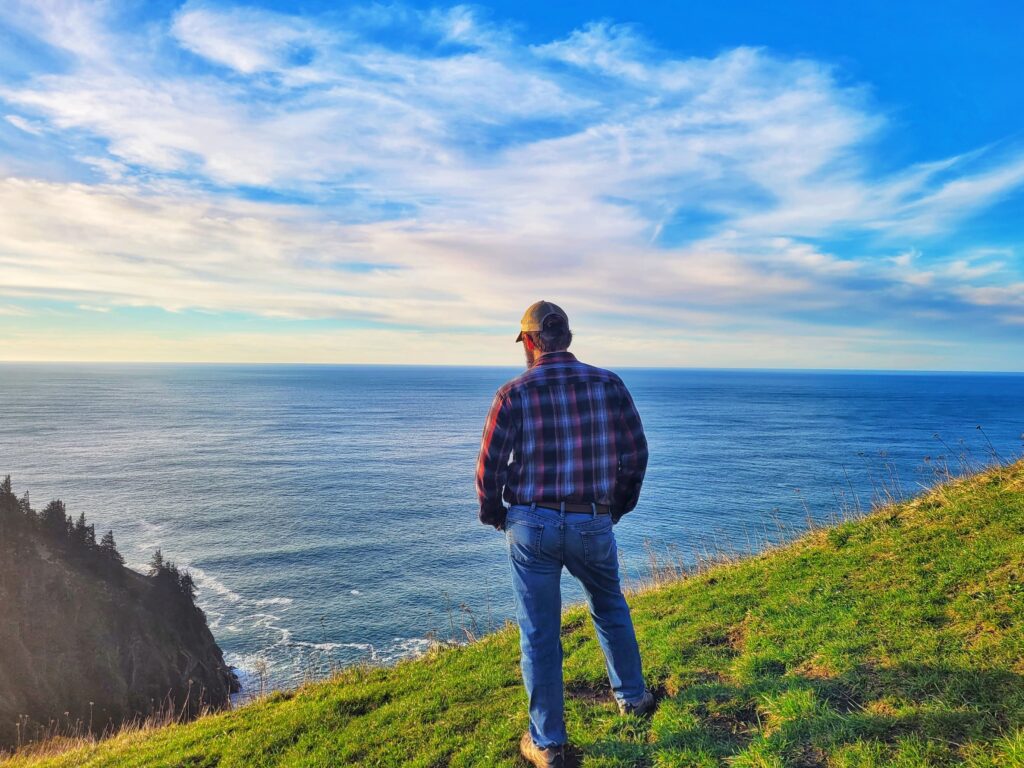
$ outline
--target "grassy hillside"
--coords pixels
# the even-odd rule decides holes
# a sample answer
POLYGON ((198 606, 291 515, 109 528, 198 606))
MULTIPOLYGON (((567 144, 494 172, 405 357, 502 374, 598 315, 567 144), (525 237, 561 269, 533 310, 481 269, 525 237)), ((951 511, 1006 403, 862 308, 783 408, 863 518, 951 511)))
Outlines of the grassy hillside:
MULTIPOLYGON (((637 595, 631 600, 648 676, 664 696, 651 722, 619 716, 608 692, 600 650, 583 609, 570 610, 564 621, 570 738, 582 748, 584 766, 943 766, 1024 766, 1024 462, 941 487, 924 496, 831 529, 816 531, 781 549, 637 595)), ((9 766, 518 766, 516 743, 527 722, 514 631, 502 631, 475 644, 386 669, 350 671, 333 680, 186 725, 128 734, 54 758, 13 760, 9 766)), ((482 577, 506 580, 504 572, 482 577)))

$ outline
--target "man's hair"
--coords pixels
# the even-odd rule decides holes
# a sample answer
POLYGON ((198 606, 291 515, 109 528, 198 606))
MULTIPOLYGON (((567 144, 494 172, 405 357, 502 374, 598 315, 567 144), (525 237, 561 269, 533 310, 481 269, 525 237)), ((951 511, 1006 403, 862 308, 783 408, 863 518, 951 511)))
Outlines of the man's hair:
POLYGON ((542 330, 538 332, 527 332, 541 353, 546 353, 566 350, 572 342, 572 333, 563 319, 557 316, 553 316, 546 319, 542 330))

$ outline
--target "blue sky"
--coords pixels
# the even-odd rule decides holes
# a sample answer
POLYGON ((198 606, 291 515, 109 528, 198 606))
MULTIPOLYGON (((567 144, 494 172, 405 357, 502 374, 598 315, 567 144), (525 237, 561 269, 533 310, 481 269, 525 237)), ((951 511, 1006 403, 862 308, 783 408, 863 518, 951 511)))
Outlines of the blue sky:
POLYGON ((34 2, 0 7, 0 360, 142 360, 516 364, 521 354, 512 341, 523 307, 540 297, 558 301, 571 313, 580 356, 607 365, 1024 370, 1024 104, 1018 79, 1024 67, 1019 4, 915 3, 497 3, 482 5, 172 2, 34 2))

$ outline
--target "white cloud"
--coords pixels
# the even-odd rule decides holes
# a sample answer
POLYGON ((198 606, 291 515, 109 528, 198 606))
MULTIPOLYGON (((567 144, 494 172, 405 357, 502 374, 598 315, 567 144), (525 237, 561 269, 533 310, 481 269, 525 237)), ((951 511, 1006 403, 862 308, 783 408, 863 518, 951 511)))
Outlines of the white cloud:
POLYGON ((343 317, 437 327, 466 325, 470 316, 476 322, 502 323, 522 308, 543 273, 546 288, 580 295, 580 308, 599 308, 629 301, 640 307, 636 314, 671 318, 671 311, 644 305, 682 299, 705 305, 803 293, 814 287, 806 275, 789 275, 772 267, 789 259, 802 270, 826 274, 835 267, 830 258, 781 240, 765 264, 743 259, 709 242, 688 250, 633 249, 627 253, 616 243, 603 244, 580 234, 574 254, 552 253, 545 237, 523 241, 489 229, 470 231, 397 222, 342 226, 319 220, 300 208, 173 194, 140 194, 139 188, 123 185, 90 186, 9 179, 0 182, 0 252, 5 254, 4 290, 10 295, 60 298, 96 306, 100 299, 114 304, 159 306, 174 311, 185 309, 225 310, 294 318, 343 317), (622 280, 623 260, 644 267, 622 280))
POLYGON ((878 199, 885 204, 894 203, 892 217, 886 217, 883 211, 879 209, 874 225, 881 229, 889 229, 906 234, 927 234, 949 230, 971 215, 1001 199, 1024 184, 1024 156, 1015 156, 994 167, 943 180, 929 188, 912 190, 911 194, 895 197, 885 194, 878 199))
POLYGON ((12 5, 0 14, 66 53, 68 66, 0 89, 13 126, 95 140, 67 150, 107 179, 100 185, 12 178, 0 181, 0 295, 58 298, 93 308, 116 305, 245 312, 285 318, 341 318, 406 326, 452 328, 507 323, 538 291, 563 296, 586 317, 618 316, 694 329, 777 323, 785 313, 884 305, 887 296, 918 301, 930 290, 977 307, 1015 305, 1017 293, 997 285, 1013 259, 964 255, 936 266, 911 248, 894 257, 840 258, 822 243, 829 237, 854 233, 900 243, 948 230, 1024 183, 1024 158, 980 152, 921 164, 880 177, 870 171, 869 144, 885 126, 860 89, 840 84, 829 66, 744 47, 709 58, 683 58, 655 49, 630 27, 594 23, 546 44, 530 46, 465 6, 423 12, 397 6, 372 6, 340 16, 304 17, 251 8, 191 2, 144 34, 121 31, 113 5, 52 3, 12 5), (305 204, 251 203, 242 187, 257 187, 305 204), (386 45, 372 31, 386 27, 409 31, 408 45, 386 45), (172 48, 207 63, 173 68, 172 48))
POLYGON ((313 24, 300 19, 251 8, 240 7, 224 10, 203 7, 194 3, 189 3, 175 16, 170 32, 183 47, 204 58, 231 68, 243 74, 249 74, 293 68, 301 70, 311 64, 317 50, 331 41, 332 37, 319 29, 313 24))
POLYGON ((990 306, 1020 308, 1024 307, 1024 281, 1004 285, 966 286, 961 288, 957 291, 965 300, 972 304, 986 307, 990 306))
POLYGON ((20 130, 37 136, 43 133, 42 129, 30 121, 19 115, 5 115, 4 118, 6 121, 20 130))
POLYGON ((953 278, 967 280, 972 280, 998 274, 1006 267, 1006 263, 1002 261, 991 261, 982 263, 969 259, 956 259, 949 263, 944 270, 947 275, 953 278))
MULTIPOLYGON (((603 23, 591 23, 581 29, 574 31, 565 39, 533 47, 539 55, 612 76, 648 83, 654 74, 663 72, 660 68, 652 68, 647 63, 648 56, 647 47, 628 26, 603 23)), ((689 78, 679 71, 667 86, 675 88, 685 87, 689 82, 689 78)))
POLYGON ((97 61, 107 58, 114 50, 115 35, 108 31, 105 21, 109 16, 111 3, 105 0, 15 0, 0 5, 0 19, 58 49, 85 60, 97 61))

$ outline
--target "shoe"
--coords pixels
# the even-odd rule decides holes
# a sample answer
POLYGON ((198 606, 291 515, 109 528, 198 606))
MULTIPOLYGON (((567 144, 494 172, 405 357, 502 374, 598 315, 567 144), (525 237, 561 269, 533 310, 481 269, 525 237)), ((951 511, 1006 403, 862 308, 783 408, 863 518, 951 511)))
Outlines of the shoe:
POLYGON ((622 715, 627 715, 632 714, 640 717, 644 717, 651 714, 655 710, 656 702, 654 696, 649 689, 645 689, 644 695, 638 703, 632 704, 622 701, 618 701, 619 710, 622 715))
POLYGON ((535 744, 529 732, 525 732, 520 740, 520 751, 523 757, 531 764, 537 768, 564 768, 564 746, 554 747, 543 749, 535 744))

